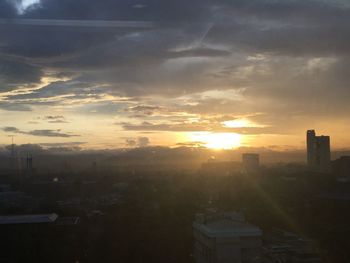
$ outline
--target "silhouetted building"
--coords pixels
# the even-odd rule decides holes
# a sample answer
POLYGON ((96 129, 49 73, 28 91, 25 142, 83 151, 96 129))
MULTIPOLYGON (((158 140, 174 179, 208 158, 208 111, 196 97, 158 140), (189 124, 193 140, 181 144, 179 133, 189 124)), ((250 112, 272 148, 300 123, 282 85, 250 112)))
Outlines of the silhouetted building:
POLYGON ((333 161, 332 162, 332 171, 334 175, 342 177, 350 177, 350 156, 343 156, 333 161))
POLYGON ((208 162, 202 164, 201 168, 201 172, 207 174, 217 175, 221 175, 226 176, 224 175, 229 175, 235 172, 239 172, 241 169, 241 165, 239 162, 227 161, 218 161, 209 159, 208 162))
POLYGON ((45 223, 43 224, 53 223, 57 220, 58 216, 57 214, 53 213, 52 214, 48 214, 28 215, 16 215, 4 216, 0 216, 0 225, 10 224, 14 225, 15 224, 34 224, 45 223))
POLYGON ((281 229, 274 229, 271 233, 264 235, 264 244, 263 248, 264 262, 269 263, 283 262, 298 263, 321 263, 321 259, 315 241, 311 239, 301 236, 295 234, 281 229))
POLYGON ((61 217, 54 213, 48 214, 30 214, 18 215, 0 216, 0 228, 2 239, 0 240, 1 254, 1 262, 78 262, 83 256, 86 251, 82 245, 85 240, 83 240, 83 233, 79 221, 79 217, 61 217))
POLYGON ((255 262, 261 262, 262 231, 256 226, 244 222, 244 218, 243 214, 235 213, 224 213, 211 215, 197 214, 196 220, 193 224, 194 237, 195 241, 194 248, 194 258, 197 263, 242 262, 242 263, 255 262))
POLYGON ((11 191, 11 189, 7 189, 0 189, 2 190, 6 190, 0 192, 0 211, 3 211, 7 209, 19 209, 22 211, 29 211, 33 209, 37 209, 39 205, 39 199, 20 191, 11 191))
POLYGON ((258 170, 260 165, 259 154, 249 153, 245 153, 243 154, 242 155, 242 159, 243 167, 246 172, 251 172, 256 171, 258 170))
POLYGON ((315 131, 313 130, 307 130, 307 163, 310 170, 314 172, 329 173, 330 171, 330 136, 316 136, 315 131))

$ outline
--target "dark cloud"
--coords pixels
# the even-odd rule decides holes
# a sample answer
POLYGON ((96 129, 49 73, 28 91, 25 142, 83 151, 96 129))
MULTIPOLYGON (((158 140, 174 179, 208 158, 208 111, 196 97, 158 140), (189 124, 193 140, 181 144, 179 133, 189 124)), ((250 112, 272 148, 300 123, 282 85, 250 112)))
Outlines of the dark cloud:
POLYGON ((131 138, 127 138, 125 141, 127 146, 130 147, 135 147, 136 145, 136 140, 131 138))
POLYGON ((57 137, 66 138, 79 136, 79 135, 64 133, 63 133, 59 130, 53 130, 47 129, 39 130, 23 131, 15 127, 5 127, 1 129, 4 130, 2 131, 9 133, 16 133, 29 135, 43 137, 57 137))
POLYGON ((114 38, 114 34, 110 32, 91 30, 92 31, 80 29, 76 30, 68 28, 33 27, 17 25, 0 25, 0 32, 3 36, 0 42, 2 46, 2 51, 13 55, 18 55, 34 59, 53 58, 60 56, 71 55, 84 49, 86 49, 105 42, 110 41, 114 38))
MULTIPOLYGON (((44 156, 47 157, 48 155, 65 154, 74 154, 78 155, 81 151, 82 150, 79 146, 84 143, 76 142, 71 142, 73 143, 51 144, 45 144, 47 143, 39 144, 28 144, 14 145, 14 149, 18 156, 26 157, 29 154, 36 157, 40 156, 44 156)), ((12 150, 12 146, 11 145, 7 145, 2 150, 0 147, 0 154, 4 154, 3 150, 7 156, 12 150)), ((44 162, 47 162, 47 159, 45 159, 44 162)), ((38 161, 38 159, 35 160, 38 161)), ((37 161, 36 164, 38 164, 37 161)))
MULTIPOLYGON (((129 107, 129 108, 125 110, 128 112, 132 112, 137 114, 141 114, 138 116, 144 117, 145 115, 148 116, 152 115, 157 111, 161 110, 161 107, 157 106, 142 105, 138 105, 138 106, 129 107)), ((138 115, 133 115, 136 116, 138 115)))
MULTIPOLYGON (((322 1, 283 1, 279 2, 267 0, 241 1, 219 1, 214 4, 209 1, 193 1, 190 6, 186 1, 145 1, 144 8, 134 8, 135 4, 122 1, 83 1, 72 2, 52 0, 41 1, 40 7, 29 10, 22 16, 28 18, 106 20, 147 20, 159 22, 157 28, 144 31, 126 30, 121 31, 43 27, 9 26, 3 29, 1 44, 3 52, 29 57, 42 58, 30 60, 34 67, 26 64, 21 66, 34 68, 23 68, 27 80, 37 81, 40 74, 40 67, 55 67, 59 70, 74 70, 83 75, 78 79, 85 84, 89 82, 106 82, 114 85, 114 89, 133 96, 148 94, 171 94, 175 96, 184 92, 211 88, 200 81, 207 72, 207 66, 214 67, 206 62, 195 65, 182 65, 183 71, 167 69, 160 65, 165 61, 182 58, 228 57, 234 48, 240 47, 239 52, 269 52, 286 55, 311 56, 309 55, 348 53, 349 17, 350 12, 348 8, 322 1), (225 49, 207 47, 201 42, 208 42, 214 45, 226 45, 225 49), (325 26, 324 17, 332 17, 331 23, 325 26), (150 72, 159 72, 151 75, 150 72)), ((47 90, 54 90, 57 85, 65 86, 74 93, 76 84, 68 83, 51 84, 47 90)), ((26 96, 54 96, 43 90, 26 96)), ((7 77, 12 79, 11 69, 7 77)), ((66 88, 60 88, 60 95, 66 88)), ((219 85, 223 83, 212 83, 219 85)))
POLYGON ((0 91, 5 91, 9 90, 16 89, 18 85, 22 85, 26 84, 26 85, 40 82, 40 79, 42 75, 42 71, 39 67, 15 60, 12 60, 8 58, 1 58, 0 54, 0 85, 1 83, 0 91))
POLYGON ((0 17, 3 18, 12 18, 16 16, 17 15, 17 11, 14 4, 11 3, 11 1, 5 0, 1 0, 0 3, 0 17))
POLYGON ((139 147, 147 147, 150 143, 150 139, 147 137, 138 137, 137 140, 138 143, 137 143, 139 147))
MULTIPOLYGON (((134 3, 119 1, 106 0, 97 2, 92 0, 76 1, 67 1, 45 0, 40 3, 40 8, 33 8, 27 11, 22 17, 28 18, 53 19, 87 20, 91 21, 102 20, 115 20, 140 21, 144 20, 149 21, 157 21, 161 27, 166 22, 181 21, 181 22, 197 20, 200 17, 208 17, 209 13, 209 6, 202 1, 197 0, 193 1, 193 5, 189 5, 185 0, 177 1, 178 2, 154 0, 146 4, 145 8, 134 8, 134 3)), ((14 54, 19 54, 32 57, 43 57, 61 55, 72 53, 113 40, 116 35, 122 35, 131 30, 106 29, 100 28, 97 30, 73 28, 69 27, 53 28, 22 26, 15 25, 11 26, 7 24, 2 30, 4 38, 2 40, 5 44, 4 50, 14 54)))
POLYGON ((35 9, 25 14, 26 17, 37 18, 70 19, 91 19, 114 20, 145 20, 168 21, 190 21, 208 15, 208 1, 204 0, 193 0, 189 6, 186 0, 179 0, 176 3, 170 0, 162 0, 138 1, 126 2, 122 0, 105 0, 97 2, 92 0, 60 1, 61 0, 42 0, 40 4, 41 8, 35 9), (136 8, 136 5, 142 5, 144 8, 136 8))
POLYGON ((44 130, 33 130, 25 133, 27 134, 35 136, 50 137, 61 137, 66 138, 80 136, 78 135, 63 133, 61 133, 60 130, 51 130, 48 129, 44 130))
POLYGON ((139 137, 135 138, 126 138, 125 140, 127 148, 128 147, 145 147, 149 146, 150 142, 150 139, 147 137, 139 137))
POLYGON ((47 115, 49 116, 45 116, 42 118, 46 121, 50 123, 69 123, 64 116, 60 115, 47 115))
POLYGON ((18 129, 14 127, 4 127, 3 130, 5 132, 19 133, 22 132, 18 129))

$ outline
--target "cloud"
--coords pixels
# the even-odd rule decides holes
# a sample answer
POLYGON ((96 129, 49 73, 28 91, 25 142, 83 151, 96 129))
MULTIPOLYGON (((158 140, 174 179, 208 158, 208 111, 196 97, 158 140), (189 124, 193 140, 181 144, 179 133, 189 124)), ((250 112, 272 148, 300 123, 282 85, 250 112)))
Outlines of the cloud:
POLYGON ((16 60, 12 60, 8 58, 5 58, 0 55, 0 92, 5 91, 12 90, 17 88, 17 86, 23 85, 27 85, 37 83, 39 84, 42 73, 41 68, 27 63, 16 60))
POLYGON ((154 27, 154 23, 145 21, 122 21, 100 20, 69 20, 47 19, 23 19, 0 19, 0 24, 8 26, 18 25, 33 26, 46 26, 69 27, 73 27, 77 28, 81 27, 98 28, 136 28, 140 29, 145 28, 150 28, 154 27))
MULTIPOLYGON (((349 74, 350 56, 350 6, 343 1, 299 0, 273 1, 269 0, 247 0, 191 1, 190 6, 186 0, 175 1, 165 0, 145 1, 141 3, 130 3, 121 0, 87 1, 78 0, 74 1, 42 0, 40 4, 19 14, 14 6, 5 1, 0 2, 0 18, 13 18, 11 22, 0 20, 0 90, 0 109, 14 111, 18 114, 59 106, 64 115, 71 113, 86 115, 91 114, 107 115, 122 119, 124 129, 131 131, 229 131, 213 119, 203 120, 203 115, 243 115, 265 113, 254 118, 272 127, 237 129, 235 131, 249 134, 284 133, 302 129, 309 123, 321 123, 332 118, 332 122, 344 121, 350 108, 349 74), (121 21, 133 23, 152 22, 152 28, 119 28, 121 21), (197 123, 192 118, 202 118, 197 123)), ((40 129, 31 132, 53 136, 64 133, 59 131, 40 129)), ((59 118, 48 122, 63 123, 68 120, 59 118)), ((137 145, 137 138, 132 138, 129 143, 137 145)))
POLYGON ((2 130, 5 132, 8 132, 19 133, 22 132, 18 129, 14 127, 4 127, 2 130))
POLYGON ((138 144, 138 146, 141 147, 147 147, 150 143, 150 141, 148 137, 139 137, 137 138, 138 144))
POLYGON ((171 59, 177 58, 196 57, 218 57, 222 56, 222 57, 231 55, 230 54, 230 52, 226 50, 215 49, 209 48, 193 48, 195 49, 190 49, 175 51, 169 51, 168 54, 168 58, 173 58, 171 59))
POLYGON ((79 135, 63 133, 60 132, 60 130, 51 130, 48 129, 44 130, 34 130, 26 132, 25 133, 25 134, 34 135, 32 136, 50 137, 61 137, 66 138, 79 136, 79 135))
POLYGON ((126 141, 126 145, 129 147, 133 147, 136 146, 136 140, 134 139, 128 138, 124 141, 126 141))
MULTIPOLYGON (((280 2, 264 0, 250 2, 242 1, 218 1, 215 6, 209 1, 194 1, 190 7, 183 1, 177 1, 175 5, 169 1, 155 1, 140 10, 120 1, 103 1, 98 4, 92 2, 90 7, 85 1, 83 5, 79 1, 72 3, 51 0, 41 2, 41 7, 28 11, 24 16, 28 18, 45 17, 52 19, 63 18, 90 21, 118 18, 159 21, 158 27, 148 30, 119 32, 109 31, 71 31, 64 28, 28 28, 20 27, 16 30, 4 29, 3 51, 7 53, 30 57, 29 61, 38 68, 55 67, 59 70, 63 68, 76 71, 81 77, 72 81, 53 83, 46 88, 23 97, 51 97, 58 93, 63 94, 67 89, 74 93, 79 92, 76 87, 80 81, 83 85, 103 82, 112 86, 114 90, 132 96, 142 96, 150 94, 177 96, 184 92, 190 93, 196 91, 207 90, 216 86, 224 89, 241 84, 241 80, 226 77, 226 80, 212 81, 207 77, 220 62, 223 66, 231 56, 238 52, 242 54, 270 52, 278 55, 301 56, 336 54, 349 51, 346 38, 348 29, 349 11, 346 7, 318 1, 286 1, 280 2), (338 15, 331 24, 336 30, 326 28, 323 17, 334 17, 334 13, 338 15), (206 61, 205 57, 212 57, 218 61, 206 61), (209 32, 208 24, 213 25, 209 32), (41 57, 40 61, 32 57, 41 57), (118 10, 116 13, 109 10, 118 10)), ((81 89, 80 94, 87 93, 87 89, 81 89)), ((237 63, 235 56, 230 63, 237 63)), ((287 62, 282 68, 288 68, 287 62)))
POLYGON ((13 111, 24 112, 31 111, 32 109, 30 106, 21 104, 21 103, 16 102, 0 101, 0 109, 8 111, 13 111))
POLYGON ((198 132, 202 131, 211 132, 227 132, 245 134, 282 134, 287 132, 282 128, 267 126, 269 127, 225 127, 221 122, 217 122, 213 119, 211 120, 205 120, 193 122, 178 122, 158 123, 144 122, 139 124, 129 123, 121 122, 123 123, 116 123, 117 125, 121 125, 124 130, 131 131, 157 131, 180 132, 198 132))
POLYGON ((50 147, 48 148, 55 147, 75 147, 80 146, 86 144, 86 142, 65 142, 63 143, 40 143, 39 145, 43 147, 50 147))
POLYGON ((138 105, 136 106, 132 106, 125 110, 128 112, 132 112, 136 114, 142 114, 139 116, 143 117, 144 115, 149 116, 153 115, 154 114, 158 111, 161 110, 161 107, 157 106, 142 105, 138 105))
MULTIPOLYGON (((78 156, 82 150, 79 146, 83 143, 77 142, 71 142, 73 143, 51 144, 45 144, 47 143, 39 144, 28 144, 14 145, 15 151, 18 155, 24 157, 30 154, 36 157, 43 156, 46 158, 42 161, 46 163, 48 162, 47 155, 66 154, 73 154, 78 156)), ((12 149, 12 145, 8 145, 1 149, 0 147, 0 155, 3 154, 3 150, 7 155, 12 149)))
POLYGON ((69 123, 64 116, 60 115, 48 115, 43 117, 44 120, 50 123, 69 123))
POLYGON ((15 6, 10 1, 2 0, 4 1, 0 1, 0 17, 5 18, 10 18, 15 17, 17 13, 16 10, 15 6))
POLYGON ((139 137, 135 138, 126 138, 125 140, 127 148, 128 147, 145 147, 149 146, 150 142, 150 139, 147 137, 139 137))
POLYGON ((66 138, 79 136, 79 135, 64 133, 63 134, 60 130, 56 130, 44 129, 40 130, 22 131, 15 127, 5 127, 1 129, 4 130, 2 131, 9 133, 16 133, 29 135, 43 137, 57 137, 66 138))

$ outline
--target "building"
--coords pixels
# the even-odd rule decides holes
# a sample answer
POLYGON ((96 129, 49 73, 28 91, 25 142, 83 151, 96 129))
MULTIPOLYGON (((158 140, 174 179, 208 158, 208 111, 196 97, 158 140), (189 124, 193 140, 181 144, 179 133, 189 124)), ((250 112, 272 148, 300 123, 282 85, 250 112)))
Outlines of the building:
POLYGON ((58 216, 57 214, 53 213, 52 214, 48 214, 30 215, 18 215, 0 216, 0 225, 7 225, 13 224, 11 225, 18 224, 35 224, 44 223, 48 224, 49 223, 53 223, 57 220, 58 216))
POLYGON ((322 263, 315 241, 306 237, 300 236, 294 233, 290 232, 280 229, 275 229, 270 233, 264 234, 264 242, 263 251, 264 263, 288 262, 293 263, 322 263))
POLYGON ((257 227, 245 222, 243 214, 237 213, 224 213, 222 214, 210 214, 212 215, 197 214, 196 220, 193 224, 193 229, 195 242, 194 247, 194 258, 197 263, 224 263, 228 262, 235 263, 246 263, 261 262, 262 231, 257 227))
POLYGON ((246 153, 242 154, 242 161, 243 167, 246 172, 253 172, 258 170, 260 166, 259 154, 249 153, 246 153))
POLYGON ((239 162, 227 161, 218 161, 209 159, 208 162, 202 164, 201 169, 201 173, 211 175, 220 175, 224 176, 231 175, 236 172, 240 172, 241 168, 241 164, 239 162))
POLYGON ((17 215, 12 215, 0 216, 0 226, 3 225, 7 225, 36 224, 44 224, 65 225, 77 225, 79 222, 80 218, 78 217, 59 217, 56 213, 52 213, 50 214, 39 214, 17 215))
MULTIPOLYGON (((27 211, 29 212, 38 208, 40 203, 40 198, 34 197, 26 194, 26 193, 19 191, 14 191, 3 189, 6 191, 0 191, 0 213, 3 213, 9 209, 18 209, 22 211, 27 211)), ((1 219, 4 216, 0 216, 1 219)))
POLYGON ((0 262, 79 262, 86 252, 84 245, 84 233, 79 222, 79 217, 61 217, 54 213, 47 214, 29 214, 0 216, 0 227, 1 237, 0 241, 1 253, 0 262))
POLYGON ((330 156, 330 137, 321 135, 317 137, 314 130, 307 130, 307 162, 309 170, 314 172, 329 173, 331 169, 330 156))

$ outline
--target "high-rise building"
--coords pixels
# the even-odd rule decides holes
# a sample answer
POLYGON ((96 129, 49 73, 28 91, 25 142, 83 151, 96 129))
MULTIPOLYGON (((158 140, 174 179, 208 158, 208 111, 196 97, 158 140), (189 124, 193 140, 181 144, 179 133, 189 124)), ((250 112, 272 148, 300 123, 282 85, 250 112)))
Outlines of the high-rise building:
POLYGON ((259 154, 249 153, 246 153, 242 154, 242 161, 243 167, 246 172, 253 172, 258 170, 260 165, 259 154))
POLYGON ((315 130, 307 130, 307 163, 310 170, 315 172, 330 173, 330 137, 321 135, 322 136, 316 136, 315 130))

